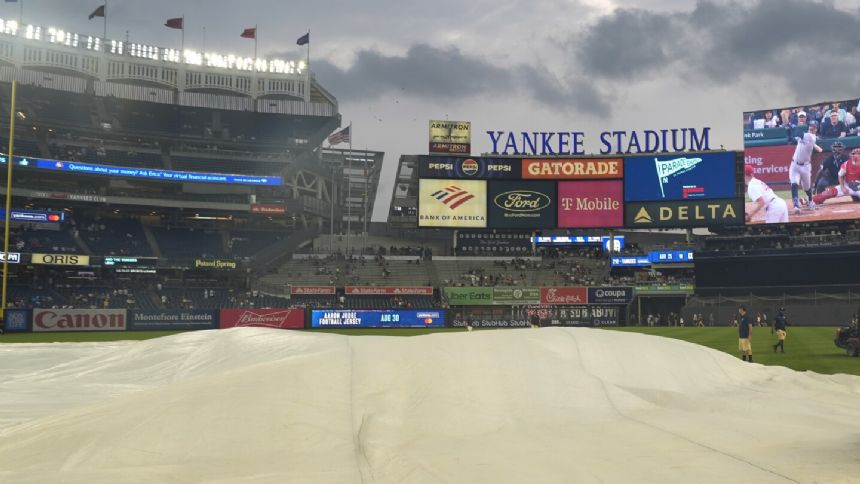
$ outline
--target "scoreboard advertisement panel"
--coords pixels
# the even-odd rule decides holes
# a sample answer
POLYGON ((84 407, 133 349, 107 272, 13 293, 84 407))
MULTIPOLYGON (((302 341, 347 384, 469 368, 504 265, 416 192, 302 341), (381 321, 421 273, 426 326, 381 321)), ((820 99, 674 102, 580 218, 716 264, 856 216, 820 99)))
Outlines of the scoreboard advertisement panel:
POLYGON ((487 227, 487 182, 482 180, 421 179, 419 179, 419 196, 418 211, 419 227, 436 227, 481 228, 487 227))
POLYGON ((621 180, 609 180, 605 181, 564 181, 558 183, 558 227, 563 228, 588 228, 601 227, 608 228, 623 227, 624 221, 623 185, 621 180))
POLYGON ((419 178, 486 179, 519 179, 521 170, 521 160, 517 158, 456 157, 452 156, 419 156, 417 169, 419 178))
POLYGON ((489 181, 488 203, 489 227, 496 228, 556 228, 556 183, 551 181, 489 181))
POLYGON ((737 186, 737 175, 735 152, 722 153, 625 158, 625 201, 666 201, 731 198, 736 196, 737 186))
POLYGON ((590 158, 511 158, 500 156, 419 156, 412 162, 418 176, 418 227, 465 229, 519 230, 609 228, 668 228, 707 227, 744 224, 743 201, 739 192, 741 159, 736 152, 681 152, 673 154, 657 153, 641 156, 590 158))

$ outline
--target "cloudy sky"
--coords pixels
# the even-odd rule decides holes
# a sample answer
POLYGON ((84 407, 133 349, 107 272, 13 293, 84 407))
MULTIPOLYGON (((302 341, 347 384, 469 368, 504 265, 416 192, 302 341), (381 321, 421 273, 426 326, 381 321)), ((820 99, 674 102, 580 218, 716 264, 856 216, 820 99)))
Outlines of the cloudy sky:
MULTIPOLYGON (((300 59, 306 54, 294 41, 310 28, 312 68, 320 82, 338 98, 344 123, 354 123, 354 147, 385 151, 390 175, 399 155, 426 153, 429 119, 468 120, 473 125, 473 154, 491 149, 485 130, 528 131, 585 131, 587 151, 598 151, 598 134, 605 130, 634 130, 712 126, 711 147, 741 148, 742 140, 740 122, 742 110, 860 97, 860 0, 751 0, 747 1, 613 0, 440 0, 419 2, 406 0, 318 1, 249 0, 108 0, 108 36, 164 46, 179 46, 181 35, 162 26, 166 18, 186 15, 186 47, 203 48, 208 50, 251 56, 254 41, 238 38, 242 29, 258 25, 260 53, 300 59)), ((101 21, 86 18, 100 0, 24 0, 24 21, 86 33, 101 34, 101 21)), ((373 220, 384 219, 388 199, 378 201, 373 220)), ((0 14, 17 18, 18 6, 4 2, 0 14)), ((390 181, 380 191, 390 193, 390 181)))

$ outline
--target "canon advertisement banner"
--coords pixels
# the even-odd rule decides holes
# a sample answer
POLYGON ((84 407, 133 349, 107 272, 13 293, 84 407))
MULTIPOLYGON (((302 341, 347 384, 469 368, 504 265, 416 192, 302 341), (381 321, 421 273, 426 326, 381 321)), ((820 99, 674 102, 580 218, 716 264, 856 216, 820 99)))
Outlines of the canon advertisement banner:
POLYGON ((633 301, 634 291, 632 287, 588 287, 588 304, 615 304, 626 305, 633 301))
POLYGON ((335 286, 290 286, 290 295, 336 295, 336 290, 335 286))
POLYGON ((27 309, 7 309, 5 312, 5 317, 3 329, 7 333, 19 333, 31 331, 29 314, 27 309))
POLYGON ((524 229, 555 228, 556 224, 556 183, 551 181, 489 181, 488 204, 489 228, 520 228, 524 229))
POLYGON ((305 325, 305 310, 302 308, 272 308, 268 309, 220 309, 219 322, 220 328, 245 327, 264 327, 282 329, 303 329, 305 325))
POLYGON ((591 327, 604 326, 617 326, 621 324, 620 314, 621 316, 620 306, 533 306, 526 309, 530 321, 535 314, 538 318, 540 326, 587 326, 591 327))
POLYGON ((419 156, 418 161, 418 178, 467 179, 516 179, 520 177, 521 167, 521 160, 513 158, 457 157, 437 156, 419 156))
POLYGON ((445 327, 445 310, 311 310, 311 327, 316 328, 431 328, 445 327))
POLYGON ((558 182, 558 228, 613 228, 622 227, 624 223, 623 184, 621 180, 614 181, 584 181, 558 182))
POLYGON ((66 332, 89 331, 123 331, 127 329, 125 309, 33 309, 32 320, 32 331, 37 332, 66 332))
POLYGON ((650 201, 704 199, 720 199, 736 197, 737 188, 737 158, 734 152, 721 153, 639 157, 625 158, 625 183, 624 187, 625 201, 650 201))
POLYGON ((159 311, 151 310, 128 310, 128 325, 130 330, 137 331, 156 330, 160 331, 217 329, 219 325, 219 312, 215 310, 163 310, 159 311))
POLYGON ((487 224, 487 202, 486 198, 487 182, 483 180, 419 179, 418 217, 418 227, 480 228, 485 228, 487 224))
POLYGON ((522 164, 522 179, 552 179, 556 180, 569 179, 576 179, 580 180, 589 179, 621 179, 624 175, 624 167, 622 158, 607 158, 603 159, 523 159, 522 164))
POLYGON ((540 290, 540 303, 544 305, 566 305, 587 304, 588 300, 588 293, 586 287, 542 287, 540 290))
POLYGON ((382 287, 360 286, 345 286, 345 293, 348 295, 416 295, 433 296, 433 288, 431 287, 420 286, 408 287, 382 287))

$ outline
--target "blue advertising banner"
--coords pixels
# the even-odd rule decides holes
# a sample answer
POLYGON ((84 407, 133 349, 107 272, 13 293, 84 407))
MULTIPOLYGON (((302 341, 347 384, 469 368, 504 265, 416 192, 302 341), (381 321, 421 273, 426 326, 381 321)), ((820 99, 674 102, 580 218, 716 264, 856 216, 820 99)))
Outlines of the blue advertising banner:
POLYGON ((215 329, 219 328, 219 310, 128 310, 128 329, 134 331, 157 330, 161 331, 180 330, 196 330, 215 329))
POLYGON ((611 267, 645 267, 650 266, 650 259, 646 256, 611 256, 611 267))
POLYGON ((736 176, 736 155, 733 151, 723 153, 694 153, 663 156, 631 157, 625 158, 625 179, 624 183, 625 201, 672 201, 706 199, 723 199, 735 197, 737 189, 736 176))
POLYGON ((316 328, 396 328, 445 327, 445 310, 311 310, 311 327, 316 328))
POLYGON ((521 174, 521 159, 515 158, 453 157, 449 156, 419 156, 418 161, 418 178, 469 179, 519 179, 521 174))
POLYGON ((625 305, 630 303, 633 299, 634 293, 633 287, 627 287, 622 286, 618 287, 588 287, 588 304, 621 304, 625 305))
POLYGON ((5 314, 4 329, 6 333, 19 333, 31 331, 30 320, 27 309, 8 309, 5 314))
POLYGON ((39 159, 36 163, 36 168, 87 174, 124 177, 153 179, 180 182, 234 184, 252 185, 282 185, 281 177, 274 176, 256 176, 187 172, 137 168, 112 166, 62 161, 39 159))
POLYGON ((652 263, 684 263, 693 261, 693 251, 687 250, 661 250, 659 251, 650 251, 648 255, 648 260, 652 263))
MULTIPOLYGON (((64 212, 58 211, 30 210, 20 209, 11 209, 10 221, 29 222, 52 223, 58 223, 64 221, 64 212)), ((0 219, 5 220, 5 209, 0 209, 0 219)))

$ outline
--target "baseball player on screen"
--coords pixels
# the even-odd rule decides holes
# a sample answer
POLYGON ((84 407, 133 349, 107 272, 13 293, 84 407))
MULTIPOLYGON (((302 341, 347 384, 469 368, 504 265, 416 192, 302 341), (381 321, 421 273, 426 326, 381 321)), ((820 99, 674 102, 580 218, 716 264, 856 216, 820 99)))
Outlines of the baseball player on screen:
POLYGON ((809 201, 808 205, 810 209, 815 209, 815 203, 813 201, 811 177, 812 159, 813 150, 820 152, 824 150, 816 144, 817 138, 818 124, 814 121, 810 121, 808 125, 808 131, 800 136, 794 138, 797 144, 791 163, 789 173, 789 180, 791 185, 792 198, 795 214, 800 214, 800 203, 798 193, 798 185, 806 192, 809 201))
POLYGON ((860 148, 854 148, 851 153, 849 160, 843 163, 838 173, 839 183, 837 186, 828 188, 814 197, 814 202, 819 204, 824 202, 825 200, 839 196, 850 196, 856 201, 860 201, 860 148))
POLYGON ((765 210, 765 223, 786 223, 789 221, 787 204, 782 198, 777 196, 769 186, 759 179, 755 178, 754 170, 752 165, 745 165, 744 169, 745 181, 747 188, 747 194, 754 204, 753 208, 745 214, 746 221, 750 223, 761 210, 765 210))

